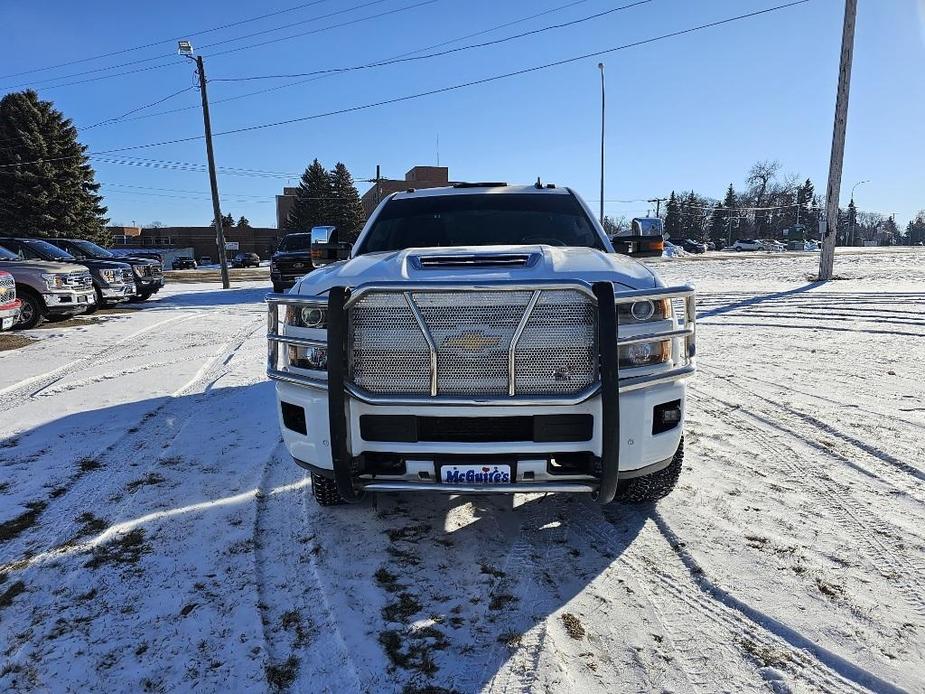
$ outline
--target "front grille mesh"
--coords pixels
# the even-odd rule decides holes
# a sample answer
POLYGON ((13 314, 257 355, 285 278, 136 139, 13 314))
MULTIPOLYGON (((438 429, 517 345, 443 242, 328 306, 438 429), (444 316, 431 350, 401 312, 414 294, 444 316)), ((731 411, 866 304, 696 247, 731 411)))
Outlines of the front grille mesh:
MULTIPOLYGON (((509 354, 513 338, 531 302, 532 290, 459 292, 430 290, 409 293, 436 348, 438 395, 508 397, 510 381, 509 354)), ((542 290, 515 348, 515 395, 576 395, 598 379, 596 352, 596 310, 592 299, 577 289, 542 290)), ((373 394, 431 394, 430 347, 404 294, 375 292, 364 295, 350 310, 349 377, 355 385, 373 394)))
POLYGON ((10 303, 16 298, 15 281, 12 276, 0 277, 0 305, 10 303))

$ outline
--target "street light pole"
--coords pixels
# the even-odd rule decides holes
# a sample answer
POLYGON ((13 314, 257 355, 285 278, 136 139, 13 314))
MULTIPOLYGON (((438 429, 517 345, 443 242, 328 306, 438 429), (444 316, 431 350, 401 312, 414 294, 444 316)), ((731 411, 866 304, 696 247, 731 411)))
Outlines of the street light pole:
POLYGON ((855 190, 859 185, 870 182, 869 180, 864 180, 856 183, 852 186, 850 200, 850 207, 854 210, 849 219, 849 235, 848 246, 854 246, 854 238, 856 219, 855 221, 856 213, 856 209, 854 205, 854 194, 855 190))
POLYGON ((605 82, 604 65, 601 61, 598 65, 601 77, 601 140, 600 163, 600 203, 599 212, 601 225, 603 226, 604 220, 604 198, 605 176, 605 82))
POLYGON ((196 63, 200 88, 207 155, 214 220, 216 231, 216 241, 221 271, 222 284, 224 289, 230 288, 222 218, 215 165, 208 97, 207 92, 207 83, 202 56, 193 57, 192 45, 187 41, 180 41, 178 52, 196 63))

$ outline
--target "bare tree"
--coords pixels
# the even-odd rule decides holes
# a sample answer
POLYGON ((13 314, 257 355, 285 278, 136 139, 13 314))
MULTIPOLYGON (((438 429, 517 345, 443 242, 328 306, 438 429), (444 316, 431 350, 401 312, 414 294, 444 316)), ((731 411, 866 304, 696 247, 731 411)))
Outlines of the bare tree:
POLYGON ((768 189, 769 185, 775 178, 780 168, 779 161, 762 161, 758 162, 752 166, 746 179, 746 182, 753 197, 755 207, 761 207, 768 189))

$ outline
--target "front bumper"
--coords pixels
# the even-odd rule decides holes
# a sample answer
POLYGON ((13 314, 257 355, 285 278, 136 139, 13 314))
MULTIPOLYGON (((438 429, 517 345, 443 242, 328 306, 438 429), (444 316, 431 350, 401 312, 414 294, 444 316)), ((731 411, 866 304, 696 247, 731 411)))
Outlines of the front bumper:
POLYGON ((119 285, 104 287, 100 287, 100 294, 104 302, 109 303, 119 303, 127 301, 136 293, 134 284, 130 285, 119 285))
POLYGON ((20 313, 21 304, 21 300, 17 299, 9 303, 0 305, 0 330, 6 330, 12 328, 18 322, 20 313))
POLYGON ((440 465, 497 462, 499 457, 512 468, 512 484, 476 487, 481 492, 527 492, 568 491, 593 493, 603 504, 613 500, 619 479, 653 471, 675 454, 682 434, 686 388, 682 381, 694 373, 695 313, 693 290, 689 287, 621 292, 615 295, 613 283, 603 282, 593 285, 600 334, 619 336, 612 340, 598 340, 599 380, 594 387, 574 398, 471 398, 464 400, 442 396, 370 398, 346 382, 346 288, 335 287, 324 297, 270 294, 268 376, 278 382, 279 416, 284 439, 293 458, 311 468, 332 473, 342 497, 356 501, 364 489, 380 491, 392 489, 440 490, 451 493, 471 490, 467 485, 438 484, 440 465), (385 415, 437 419, 442 417, 478 419, 488 429, 503 418, 565 415, 587 415, 593 422, 589 435, 578 441, 520 440, 473 441, 432 439, 425 441, 383 441, 363 434, 363 417, 385 415), (616 304, 662 298, 684 301, 683 326, 626 336, 618 333, 616 304), (618 347, 670 337, 675 342, 673 363, 640 375, 623 376, 619 370, 618 347), (326 305, 328 319, 327 342, 280 334, 278 305, 326 305), (310 376, 308 371, 279 367, 278 345, 327 347, 327 378, 310 376), (675 406, 679 418, 672 427, 657 430, 653 423, 657 406, 675 406), (389 457, 385 471, 368 461, 389 457))
POLYGON ((80 313, 96 303, 96 294, 92 286, 84 289, 47 292, 43 293, 42 297, 49 313, 54 314, 67 314, 80 313))

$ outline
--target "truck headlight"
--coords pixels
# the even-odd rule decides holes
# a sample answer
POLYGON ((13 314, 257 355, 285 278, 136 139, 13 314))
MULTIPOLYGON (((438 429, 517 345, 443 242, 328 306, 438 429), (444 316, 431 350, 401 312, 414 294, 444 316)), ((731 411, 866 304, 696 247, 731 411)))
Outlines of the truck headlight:
POLYGON ((290 326, 320 329, 326 329, 326 309, 320 306, 310 306, 288 305, 286 315, 286 324, 290 326))
POLYGON ((108 284, 114 284, 118 281, 122 282, 121 281, 121 273, 119 273, 117 277, 117 271, 112 269, 101 269, 100 272, 100 277, 108 284))
POLYGON ((666 362, 671 358, 671 340, 664 340, 620 346, 619 351, 619 368, 634 368, 654 365, 666 362))
POLYGON ((49 290, 62 289, 66 287, 66 280, 65 282, 66 275, 62 274, 43 274, 42 277, 46 284, 49 290))
POLYGON ((327 371, 327 347, 299 347, 291 345, 288 348, 288 356, 290 365, 303 369, 327 371))
POLYGON ((658 321, 670 318, 672 310, 670 300, 666 299, 659 299, 657 300, 643 300, 630 303, 624 303, 618 304, 618 319, 620 323, 638 323, 658 321))

